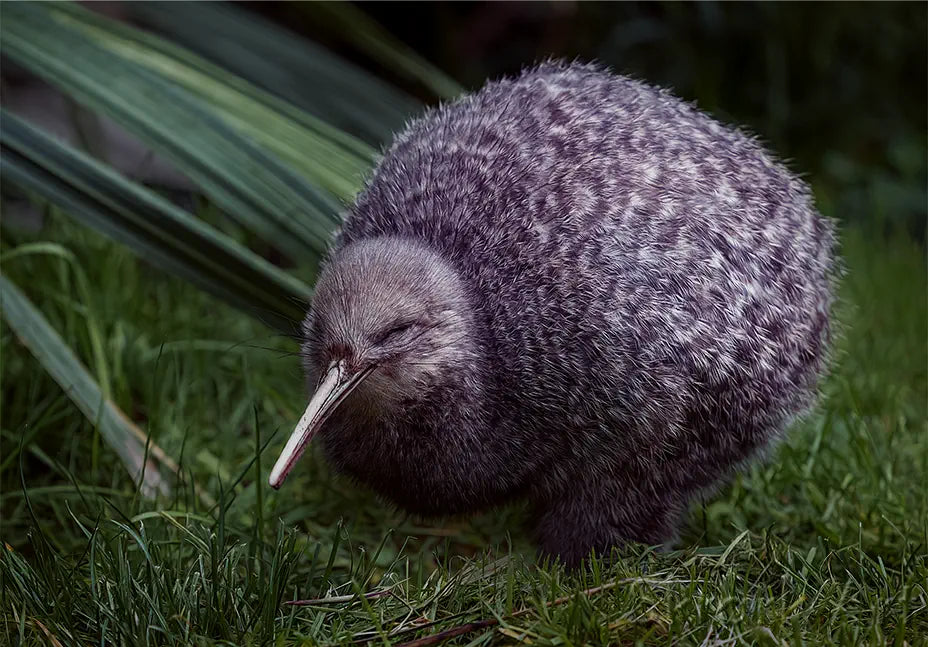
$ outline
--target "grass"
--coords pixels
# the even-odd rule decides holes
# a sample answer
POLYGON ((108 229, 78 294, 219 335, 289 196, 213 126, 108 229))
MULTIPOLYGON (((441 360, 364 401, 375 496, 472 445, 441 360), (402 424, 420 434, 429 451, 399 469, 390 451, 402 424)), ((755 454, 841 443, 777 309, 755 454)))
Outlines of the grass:
POLYGON ((0 643, 14 645, 269 645, 397 643, 463 627, 472 630, 452 638, 458 644, 716 644, 928 644, 928 454, 925 248, 905 238, 845 230, 843 245, 848 268, 839 315, 845 331, 821 411, 796 426, 787 442, 764 465, 756 465, 703 505, 695 506, 678 550, 666 554, 633 545, 577 574, 536 562, 522 526, 526 512, 516 506, 470 519, 427 524, 382 505, 371 495, 333 476, 318 456, 308 456, 280 493, 265 489, 266 472, 305 400, 295 344, 178 280, 174 280, 54 212, 41 236, 5 232, 4 254, 19 243, 53 239, 75 254, 74 266, 58 255, 25 254, 3 261, 3 272, 19 284, 90 367, 117 403, 181 464, 184 478, 169 497, 149 501, 131 486, 125 471, 89 424, 4 325, 0 332, 3 383, 0 416, 0 538, 0 643), (102 341, 107 365, 93 364, 93 340, 102 341), (77 289, 76 264, 92 288, 86 296, 77 289))

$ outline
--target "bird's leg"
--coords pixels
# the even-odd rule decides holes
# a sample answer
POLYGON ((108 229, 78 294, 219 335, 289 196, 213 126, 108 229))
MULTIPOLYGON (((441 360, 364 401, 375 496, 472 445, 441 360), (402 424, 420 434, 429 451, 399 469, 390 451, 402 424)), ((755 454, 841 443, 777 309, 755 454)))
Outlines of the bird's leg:
POLYGON ((535 504, 536 517, 535 526, 536 535, 541 554, 559 559, 568 566, 576 567, 595 550, 598 556, 608 555, 612 547, 629 542, 639 542, 651 545, 668 545, 676 541, 678 525, 685 507, 678 496, 647 488, 633 489, 626 484, 588 482, 584 483, 572 483, 558 495, 537 500, 535 504))

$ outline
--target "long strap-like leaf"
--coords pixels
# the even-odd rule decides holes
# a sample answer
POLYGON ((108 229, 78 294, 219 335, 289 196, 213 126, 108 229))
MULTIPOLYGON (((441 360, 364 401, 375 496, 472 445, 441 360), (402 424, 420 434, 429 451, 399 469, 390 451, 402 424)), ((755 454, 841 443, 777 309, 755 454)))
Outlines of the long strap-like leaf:
POLYGON ((95 16, 71 3, 11 3, 4 5, 0 44, 4 53, 97 112, 103 112, 169 158, 229 214, 295 259, 322 254, 337 217, 338 206, 324 186, 327 182, 346 194, 354 191, 368 162, 347 144, 344 136, 330 128, 330 138, 308 129, 307 124, 256 98, 259 91, 234 76, 236 83, 214 75, 211 64, 207 72, 182 56, 169 56, 148 42, 154 37, 133 40, 125 35, 132 29, 95 16))
POLYGON ((125 178, 110 168, 47 136, 21 119, 4 111, 0 120, 0 140, 2 144, 0 167, 5 178, 44 197, 84 223, 131 248, 145 260, 192 282, 229 303, 254 315, 284 332, 293 333, 305 310, 310 294, 310 287, 264 260, 195 217, 176 207, 151 191, 125 178))
POLYGON ((180 1, 169 3, 133 2, 125 5, 131 16, 167 35, 173 40, 221 65, 262 88, 293 103, 343 130, 356 133, 367 141, 379 145, 389 140, 393 132, 402 127, 411 115, 421 111, 422 106, 414 99, 360 68, 314 43, 310 42, 254 13, 225 2, 180 1))
MULTIPOLYGON (((158 74, 193 94, 220 117, 259 143, 278 154, 298 171, 344 200, 353 199, 361 175, 367 171, 376 153, 372 148, 328 123, 305 112, 180 46, 120 22, 111 21, 72 3, 54 3, 58 18, 117 56, 158 74)), ((176 3, 151 5, 174 16, 176 3)), ((319 95, 323 90, 314 86, 312 77, 302 81, 319 95)))
POLYGON ((18 288, 4 276, 0 274, 0 310, 16 336, 30 351, 82 412, 87 419, 97 426, 103 439, 119 456, 134 479, 143 478, 142 487, 147 494, 169 493, 169 486, 160 468, 165 467, 176 473, 178 467, 160 448, 149 441, 144 433, 110 400, 106 399, 90 374, 40 312, 18 288), (148 459, 146 464, 146 443, 148 459))

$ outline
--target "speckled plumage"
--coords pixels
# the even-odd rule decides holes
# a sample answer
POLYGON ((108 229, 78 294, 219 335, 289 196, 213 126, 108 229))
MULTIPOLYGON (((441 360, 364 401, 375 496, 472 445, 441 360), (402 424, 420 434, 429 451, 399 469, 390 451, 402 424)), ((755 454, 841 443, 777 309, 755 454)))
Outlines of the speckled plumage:
POLYGON ((360 365, 374 356, 378 367, 332 415, 320 431, 331 464, 398 505, 425 516, 467 512, 526 496, 533 506, 540 549, 575 564, 589 552, 632 540, 654 543, 672 541, 688 501, 779 437, 791 419, 809 407, 827 355, 833 268, 831 223, 815 211, 808 188, 752 140, 659 89, 590 66, 547 63, 425 114, 397 137, 347 217, 321 276, 306 327, 305 359, 311 380, 335 357, 360 365))

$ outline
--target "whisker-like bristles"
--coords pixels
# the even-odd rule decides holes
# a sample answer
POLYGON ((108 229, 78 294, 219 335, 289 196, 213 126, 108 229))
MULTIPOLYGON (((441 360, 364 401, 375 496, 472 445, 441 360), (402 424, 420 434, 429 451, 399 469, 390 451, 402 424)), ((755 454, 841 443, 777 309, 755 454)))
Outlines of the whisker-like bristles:
POLYGON ((289 357, 300 356, 300 351, 288 351, 283 349, 256 345, 250 344, 244 344, 243 347, 252 349, 261 350, 277 353, 282 357, 289 357))
POLYGON ((262 335, 257 335, 232 343, 227 350, 230 351, 234 350, 239 347, 244 346, 256 340, 279 339, 285 339, 293 341, 293 338, 283 333, 278 332, 274 333, 270 333, 262 335))

